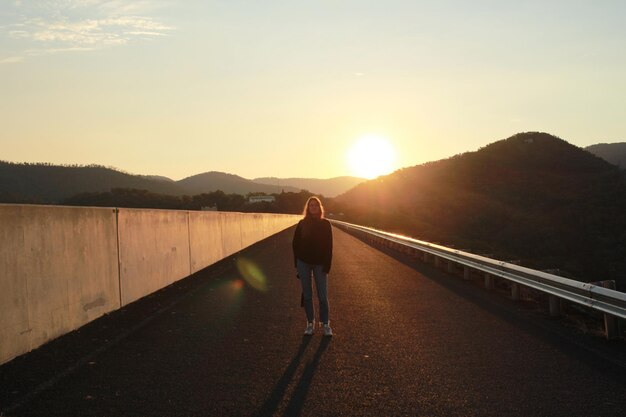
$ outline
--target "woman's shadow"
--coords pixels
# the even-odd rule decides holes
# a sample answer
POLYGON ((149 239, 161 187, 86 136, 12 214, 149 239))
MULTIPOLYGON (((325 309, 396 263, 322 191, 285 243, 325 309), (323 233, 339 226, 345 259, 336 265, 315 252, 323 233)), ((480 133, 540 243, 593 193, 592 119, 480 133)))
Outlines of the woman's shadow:
MULTIPOLYGON (((306 366, 294 390, 283 415, 288 416, 295 416, 300 415, 316 370, 320 362, 322 355, 329 345, 331 338, 327 337, 323 337, 313 357, 306 366)), ((298 350, 285 371, 277 383, 269 396, 256 415, 259 416, 272 416, 276 411, 281 402, 290 383, 293 379, 303 357, 312 339, 310 336, 304 336, 298 350)))

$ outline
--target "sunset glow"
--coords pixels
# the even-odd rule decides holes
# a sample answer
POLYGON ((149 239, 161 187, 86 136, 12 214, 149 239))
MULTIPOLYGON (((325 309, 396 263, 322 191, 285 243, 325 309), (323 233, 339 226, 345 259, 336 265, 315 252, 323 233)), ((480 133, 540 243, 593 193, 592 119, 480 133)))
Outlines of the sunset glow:
POLYGON ((74 0, 42 1, 7 0, 0 3, 0 94, 2 161, 111 166, 133 174, 163 176, 176 180, 214 170, 243 177, 326 178, 350 175, 373 177, 398 169, 452 157, 521 132, 540 131, 556 135, 579 147, 626 141, 626 96, 624 44, 626 40, 626 2, 511 1, 491 2, 342 1, 290 2, 271 0, 263 2, 128 0, 74 0), (363 134, 377 134, 388 138, 362 139, 363 134), (354 144, 360 140, 394 145, 354 144))
POLYGON ((369 135, 361 138, 357 141, 349 151, 347 156, 348 164, 353 175, 369 179, 385 174, 387 174, 394 170, 395 166, 396 157, 394 148, 386 138, 375 135, 369 135))

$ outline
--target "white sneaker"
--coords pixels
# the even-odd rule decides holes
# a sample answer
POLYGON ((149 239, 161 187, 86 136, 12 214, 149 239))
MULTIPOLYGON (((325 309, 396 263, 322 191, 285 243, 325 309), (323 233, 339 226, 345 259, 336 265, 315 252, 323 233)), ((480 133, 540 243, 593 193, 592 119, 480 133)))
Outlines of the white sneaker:
POLYGON ((308 322, 304 334, 308 336, 313 335, 314 329, 314 323, 312 322, 308 322))
POLYGON ((328 323, 327 323, 323 325, 324 335, 325 336, 330 337, 334 336, 333 335, 332 329, 328 323))

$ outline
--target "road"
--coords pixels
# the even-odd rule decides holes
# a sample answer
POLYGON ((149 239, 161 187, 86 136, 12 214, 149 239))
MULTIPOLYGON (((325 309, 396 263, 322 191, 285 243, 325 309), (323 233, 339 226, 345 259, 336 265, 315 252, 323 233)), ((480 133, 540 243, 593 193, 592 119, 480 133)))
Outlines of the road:
POLYGON ((626 369, 605 355, 595 353, 566 332, 553 332, 548 317, 539 318, 509 301, 428 266, 403 262, 335 228, 334 260, 328 283, 334 338, 324 338, 320 328, 312 338, 303 336, 305 321, 291 251, 293 227, 153 295, 143 299, 0 367, 0 405, 3 416, 492 416, 626 416, 626 369))

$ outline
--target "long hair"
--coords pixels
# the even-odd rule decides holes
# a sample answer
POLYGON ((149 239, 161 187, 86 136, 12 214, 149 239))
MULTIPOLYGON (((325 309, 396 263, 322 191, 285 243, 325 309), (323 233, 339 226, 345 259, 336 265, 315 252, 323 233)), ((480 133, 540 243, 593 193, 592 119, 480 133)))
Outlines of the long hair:
POLYGON ((311 196, 307 201, 304 207, 303 214, 303 215, 305 219, 314 218, 324 218, 324 208, 319 198, 314 196, 311 196), (318 214, 316 215, 310 213, 309 208, 309 204, 311 201, 315 201, 319 204, 320 210, 318 214))

